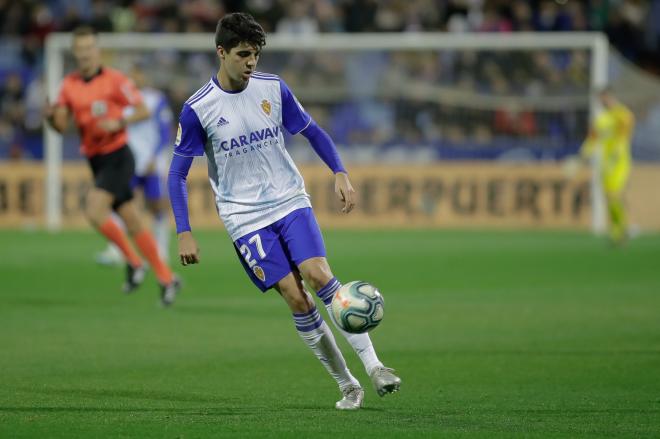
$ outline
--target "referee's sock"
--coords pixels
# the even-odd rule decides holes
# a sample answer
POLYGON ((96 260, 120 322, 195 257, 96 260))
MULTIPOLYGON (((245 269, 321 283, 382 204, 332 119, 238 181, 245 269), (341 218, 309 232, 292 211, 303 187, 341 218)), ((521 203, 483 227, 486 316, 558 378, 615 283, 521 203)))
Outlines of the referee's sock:
POLYGON ((141 253, 146 258, 153 269, 158 281, 163 285, 167 285, 171 283, 173 279, 173 274, 167 265, 159 255, 158 247, 154 238, 149 230, 144 229, 136 234, 135 234, 133 238, 141 253))
POLYGON ((109 217, 97 228, 107 239, 118 247, 124 256, 128 264, 135 268, 142 266, 142 261, 131 245, 126 235, 120 226, 110 217, 109 217))

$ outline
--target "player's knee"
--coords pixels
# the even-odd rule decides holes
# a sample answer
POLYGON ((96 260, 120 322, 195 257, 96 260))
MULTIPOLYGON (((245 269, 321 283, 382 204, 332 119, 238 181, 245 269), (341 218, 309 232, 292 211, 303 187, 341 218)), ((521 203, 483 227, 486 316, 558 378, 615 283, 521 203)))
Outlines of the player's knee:
POLYGON ((132 203, 128 202, 123 204, 118 208, 117 212, 122 219, 126 227, 127 232, 132 236, 136 235, 142 231, 143 227, 139 217, 132 203))
POLYGON ((315 264, 309 268, 305 274, 305 280, 314 291, 317 291, 324 287, 332 278, 333 276, 331 271, 327 264, 320 264, 315 264))
POLYGON ((308 286, 315 291, 317 291, 325 286, 333 277, 333 275, 325 257, 315 257, 304 261, 298 266, 303 278, 308 286))
POLYGON ((105 220, 109 214, 109 208, 97 200, 93 199, 88 199, 85 208, 85 215, 88 220, 92 225, 96 226, 100 226, 105 220))
POLYGON ((125 221, 127 232, 132 236, 139 234, 142 230, 143 228, 141 223, 138 218, 133 217, 129 217, 129 219, 125 221))
POLYGON ((298 291, 299 292, 292 292, 289 294, 283 295, 292 312, 299 313, 306 313, 310 311, 313 307, 313 303, 309 297, 307 293, 298 291))

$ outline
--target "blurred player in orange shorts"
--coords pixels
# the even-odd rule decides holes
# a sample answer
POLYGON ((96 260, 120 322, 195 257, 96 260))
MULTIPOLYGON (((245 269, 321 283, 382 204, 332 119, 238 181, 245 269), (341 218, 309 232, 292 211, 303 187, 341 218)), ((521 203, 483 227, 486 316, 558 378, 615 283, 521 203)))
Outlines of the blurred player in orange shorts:
POLYGON ((126 125, 149 118, 150 114, 133 82, 120 72, 102 65, 95 31, 88 27, 80 27, 73 32, 72 50, 78 69, 64 78, 57 101, 46 109, 46 119, 54 129, 61 133, 65 132, 71 114, 81 135, 81 151, 88 159, 94 178, 94 186, 86 196, 86 215, 92 226, 120 249, 127 263, 127 278, 124 288, 125 293, 132 292, 142 283, 145 273, 144 263, 134 250, 123 231, 111 217, 111 211, 115 211, 125 223, 129 234, 142 254, 153 268, 161 289, 161 303, 166 306, 172 303, 180 287, 180 282, 159 255, 156 243, 150 231, 143 226, 134 204, 131 186, 135 165, 133 156, 127 145, 126 125), (131 105, 135 110, 131 116, 125 118, 122 111, 131 105))

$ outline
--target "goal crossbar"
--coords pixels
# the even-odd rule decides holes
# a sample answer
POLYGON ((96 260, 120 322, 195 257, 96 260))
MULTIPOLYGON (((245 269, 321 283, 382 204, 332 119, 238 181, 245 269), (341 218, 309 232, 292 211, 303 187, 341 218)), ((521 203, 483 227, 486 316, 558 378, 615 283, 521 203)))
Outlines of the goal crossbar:
MULTIPOLYGON (((440 50, 488 50, 492 51, 513 50, 574 50, 585 49, 590 51, 590 89, 595 90, 607 85, 608 54, 609 46, 606 38, 601 32, 570 32, 548 33, 521 32, 517 33, 485 33, 463 34, 437 33, 371 33, 349 34, 316 34, 303 37, 277 34, 269 35, 267 45, 268 51, 286 51, 295 52, 328 51, 405 50, 415 51, 440 50)), ((187 52, 199 51, 204 52, 212 50, 214 34, 208 33, 187 34, 173 33, 146 34, 142 33, 100 33, 99 44, 101 48, 130 51, 135 50, 157 50, 168 49, 187 52)), ((62 196, 61 179, 62 153, 62 139, 52 128, 44 128, 46 180, 46 227, 50 230, 59 230, 62 224, 61 205, 62 196)), ((50 33, 45 43, 46 89, 50 102, 54 101, 60 83, 64 75, 64 53, 69 50, 72 37, 70 33, 50 33)), ((592 230, 601 234, 605 229, 605 203, 597 172, 592 172, 592 230)), ((589 112, 592 119, 598 108, 597 97, 592 93, 589 106, 589 112)), ((593 164, 594 170, 598 168, 598 157, 593 164)))

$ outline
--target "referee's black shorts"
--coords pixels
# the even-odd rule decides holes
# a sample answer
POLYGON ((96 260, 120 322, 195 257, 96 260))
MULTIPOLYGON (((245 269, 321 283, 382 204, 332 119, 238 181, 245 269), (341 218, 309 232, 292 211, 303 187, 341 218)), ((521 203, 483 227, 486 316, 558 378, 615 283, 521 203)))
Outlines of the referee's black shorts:
POLYGON ((112 206, 112 210, 117 210, 120 206, 133 198, 133 192, 131 184, 135 169, 135 164, 133 155, 129 147, 125 145, 119 149, 107 154, 92 156, 89 160, 94 178, 94 183, 95 187, 102 189, 112 194, 114 198, 112 206))

